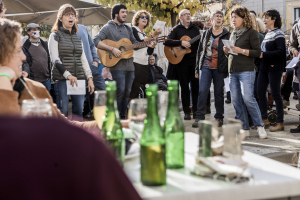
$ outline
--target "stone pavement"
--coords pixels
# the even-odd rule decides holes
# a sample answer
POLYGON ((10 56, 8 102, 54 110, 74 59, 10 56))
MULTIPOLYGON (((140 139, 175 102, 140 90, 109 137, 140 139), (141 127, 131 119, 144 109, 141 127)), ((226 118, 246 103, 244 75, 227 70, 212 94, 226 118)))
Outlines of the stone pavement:
MULTIPOLYGON (((293 154, 300 151, 300 133, 290 133, 290 128, 296 128, 299 123, 299 119, 300 111, 289 111, 284 117, 284 122, 285 130, 278 132, 270 132, 267 128, 268 139, 259 139, 257 132, 253 129, 250 130, 250 136, 246 138, 243 142, 243 149, 248 151, 288 163, 291 163, 291 158, 293 154)), ((235 118, 235 111, 233 105, 225 103, 225 111, 224 118, 235 118)), ((198 133, 198 128, 192 128, 192 123, 195 121, 193 120, 184 120, 185 128, 185 132, 191 132, 198 133)), ((214 102, 212 102, 211 110, 211 114, 206 114, 206 120, 214 120, 215 109, 214 102)), ((293 100, 291 95, 290 103, 291 102, 290 108, 295 108, 295 106, 298 102, 298 100, 293 100)), ((183 115, 183 111, 181 114, 183 115)))

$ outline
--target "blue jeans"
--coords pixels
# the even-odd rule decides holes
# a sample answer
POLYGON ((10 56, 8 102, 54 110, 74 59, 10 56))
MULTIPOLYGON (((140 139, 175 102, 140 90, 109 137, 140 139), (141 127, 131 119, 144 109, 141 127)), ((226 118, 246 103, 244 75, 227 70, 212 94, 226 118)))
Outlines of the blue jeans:
POLYGON ((217 69, 202 68, 201 72, 202 71, 199 83, 199 89, 197 106, 196 119, 204 120, 205 118, 207 104, 207 100, 208 94, 210 91, 211 81, 213 78, 215 103, 216 113, 214 117, 217 119, 222 119, 224 118, 223 114, 224 114, 224 79, 225 78, 227 74, 225 73, 219 73, 217 69))
MULTIPOLYGON (((67 116, 68 111, 69 95, 67 95, 67 88, 66 81, 62 81, 64 82, 59 82, 54 85, 54 87, 56 98, 56 103, 59 110, 66 116, 67 116)), ((72 114, 75 115, 79 116, 79 120, 83 121, 82 120, 82 115, 85 97, 85 95, 71 95, 72 103, 72 114)))
POLYGON ((51 82, 50 78, 46 80, 41 82, 46 88, 50 94, 51 86, 51 82))
POLYGON ((261 126, 262 127, 264 126, 258 104, 254 97, 253 93, 254 93, 255 71, 247 71, 243 72, 234 72, 229 74, 229 83, 231 95, 231 100, 234 107, 236 111, 237 118, 242 121, 244 130, 249 130, 249 123, 247 111, 247 109, 249 113, 255 126, 257 127, 261 126))
POLYGON ((90 68, 92 72, 93 80, 95 88, 95 91, 100 90, 105 90, 106 86, 105 87, 105 82, 102 76, 102 75, 98 69, 98 68, 93 65, 91 66, 90 67, 90 68))
POLYGON ((266 95, 268 85, 270 82, 270 85, 271 93, 276 105, 277 116, 276 121, 277 123, 281 123, 283 122, 284 114, 284 110, 283 101, 281 95, 281 83, 282 71, 260 71, 258 77, 258 86, 259 105, 261 112, 262 118, 267 120, 268 116, 267 114, 268 110, 268 103, 266 95))
POLYGON ((132 84, 135 77, 135 75, 134 71, 124 71, 114 70, 116 71, 111 71, 112 76, 114 81, 116 81, 117 87, 117 103, 120 116, 121 119, 125 119, 128 101, 131 90, 132 84))

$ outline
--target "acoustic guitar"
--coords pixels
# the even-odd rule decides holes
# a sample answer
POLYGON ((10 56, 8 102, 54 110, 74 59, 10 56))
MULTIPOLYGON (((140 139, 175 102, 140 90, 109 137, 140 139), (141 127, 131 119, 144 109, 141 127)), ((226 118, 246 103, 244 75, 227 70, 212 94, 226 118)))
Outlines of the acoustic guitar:
MULTIPOLYGON (((115 57, 111 51, 108 51, 100 49, 97 50, 98 55, 101 62, 104 66, 109 67, 115 66, 121 59, 128 59, 132 57, 135 49, 143 48, 148 47, 146 46, 152 43, 150 42, 156 41, 156 43, 158 43, 165 42, 166 38, 166 36, 161 36, 163 37, 153 38, 149 38, 145 39, 146 41, 134 44, 132 44, 130 40, 126 38, 124 38, 116 42, 111 40, 103 40, 102 42, 105 44, 120 50, 122 54, 119 58, 115 57)), ((152 34, 155 36, 160 34, 162 30, 158 30, 155 34, 152 34)))
MULTIPOLYGON (((174 64, 178 64, 182 60, 185 55, 186 54, 191 53, 191 49, 182 47, 183 46, 172 46, 174 47, 169 46, 165 46, 164 48, 164 52, 166 56, 170 63, 174 64)), ((184 36, 179 40, 183 41, 187 41, 191 44, 195 42, 200 39, 201 35, 199 33, 199 35, 195 37, 192 39, 188 36, 184 36)))

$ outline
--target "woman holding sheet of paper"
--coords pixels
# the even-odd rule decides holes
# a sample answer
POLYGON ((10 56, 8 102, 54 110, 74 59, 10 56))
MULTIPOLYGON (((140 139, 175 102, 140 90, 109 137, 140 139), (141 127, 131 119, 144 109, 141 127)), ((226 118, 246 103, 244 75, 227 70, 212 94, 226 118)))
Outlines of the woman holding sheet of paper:
POLYGON ((284 110, 283 101, 281 95, 281 80, 282 74, 286 65, 286 48, 285 37, 284 32, 280 29, 282 24, 280 14, 277 10, 271 9, 263 13, 263 20, 266 27, 269 31, 266 35, 261 45, 261 50, 262 50, 260 58, 261 58, 259 75, 258 76, 258 88, 259 104, 262 116, 265 126, 269 125, 269 122, 267 118, 268 104, 266 94, 268 85, 270 84, 271 93, 276 105, 277 116, 276 121, 276 127, 270 127, 270 131, 280 131, 284 130, 283 122, 284 116, 284 110))
MULTIPOLYGON (((68 110, 69 96, 67 90, 67 84, 69 84, 73 87, 78 87, 78 83, 77 80, 83 80, 88 79, 88 84, 89 92, 93 94, 94 88, 92 73, 84 52, 82 42, 80 36, 76 35, 78 28, 75 22, 76 12, 73 6, 69 4, 62 5, 58 12, 57 19, 52 29, 52 32, 49 38, 49 51, 52 63, 53 63, 52 74, 52 79, 55 83, 54 87, 56 95, 56 103, 62 114, 67 115, 68 110)), ((79 116, 82 120, 82 115, 84 103, 85 95, 71 95, 72 103, 72 114, 79 116)), ((81 92, 85 94, 85 91, 81 92)))
POLYGON ((234 46, 231 46, 232 52, 238 55, 229 54, 229 49, 224 44, 223 50, 228 56, 228 68, 230 85, 231 97, 232 102, 236 111, 237 118, 241 120, 243 124, 243 128, 249 135, 249 122, 247 112, 248 109, 254 124, 257 128, 258 134, 261 139, 267 138, 267 136, 261 116, 259 108, 253 94, 255 77, 255 69, 254 58, 260 56, 261 52, 260 43, 257 31, 252 28, 252 22, 249 10, 243 6, 235 7, 231 12, 231 23, 234 29, 233 33, 231 35, 229 40, 233 42, 234 46))

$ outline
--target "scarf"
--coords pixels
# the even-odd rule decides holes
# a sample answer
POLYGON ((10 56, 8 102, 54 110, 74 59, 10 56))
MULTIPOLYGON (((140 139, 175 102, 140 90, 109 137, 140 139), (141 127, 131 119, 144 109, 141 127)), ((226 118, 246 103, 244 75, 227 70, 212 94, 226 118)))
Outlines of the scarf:
POLYGON ((235 45, 237 38, 239 38, 246 30, 245 26, 244 28, 243 26, 242 28, 238 30, 239 29, 234 29, 234 30, 231 35, 230 39, 233 43, 235 45))

